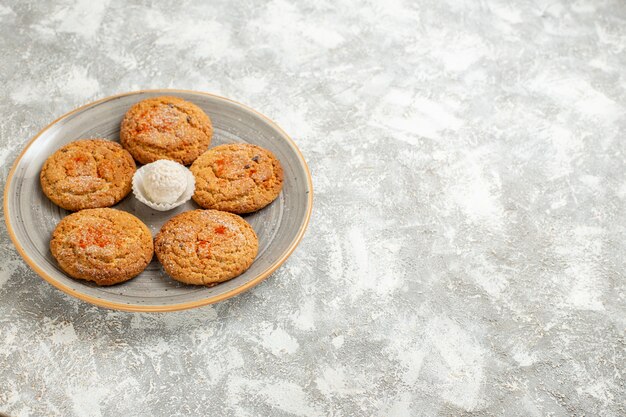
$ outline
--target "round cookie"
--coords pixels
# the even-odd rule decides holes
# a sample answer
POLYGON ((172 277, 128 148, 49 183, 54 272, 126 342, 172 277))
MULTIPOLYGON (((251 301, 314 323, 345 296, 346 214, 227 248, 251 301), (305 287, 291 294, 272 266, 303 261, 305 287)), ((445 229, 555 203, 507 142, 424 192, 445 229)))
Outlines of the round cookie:
POLYGON ((198 209, 181 213, 165 223, 155 238, 155 251, 166 272, 174 279, 188 284, 203 285, 213 285, 236 277, 249 268, 257 254, 258 248, 258 239, 252 227, 241 217, 224 211, 198 209))
POLYGON ((74 211, 90 208, 98 208, 111 206, 122 200, 132 189, 132 178, 136 168, 135 162, 129 153, 118 143, 103 139, 85 139, 69 143, 58 150, 46 160, 40 173, 40 181, 43 191, 48 198, 57 205, 67 210, 74 211))
POLYGON ((138 218, 124 211, 108 208, 83 210, 69 215, 62 219, 54 230, 50 244, 51 253, 63 270, 71 277, 95 282, 98 285, 111 285, 127 281, 142 272, 151 261, 153 254, 153 243, 150 231, 138 218))
POLYGON ((190 168, 196 180, 196 186, 193 198, 198 204, 204 208, 221 210, 240 214, 254 212, 264 207, 276 199, 282 189, 283 181, 283 171, 279 161, 271 152, 258 146, 249 144, 226 144, 211 149, 199 157, 190 168))
POLYGON ((169 159, 188 166, 209 147, 213 132, 212 124, 209 118, 199 107, 192 103, 176 97, 162 96, 144 100, 137 103, 128 110, 121 124, 120 139, 122 144, 139 163, 146 164, 161 159, 169 159))

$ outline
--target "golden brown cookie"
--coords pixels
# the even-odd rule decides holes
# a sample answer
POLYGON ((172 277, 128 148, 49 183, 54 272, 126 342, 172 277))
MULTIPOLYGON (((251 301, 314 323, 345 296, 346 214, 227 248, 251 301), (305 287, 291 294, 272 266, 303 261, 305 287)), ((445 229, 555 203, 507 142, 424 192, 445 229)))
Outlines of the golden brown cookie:
POLYGON ((176 97, 162 96, 140 101, 131 107, 126 114, 121 124, 120 138, 122 144, 139 163, 146 164, 161 159, 169 159, 188 166, 209 147, 213 132, 212 124, 209 118, 199 107, 192 103, 176 97))
POLYGON ((54 230, 50 244, 51 253, 63 270, 69 275, 74 278, 92 281, 99 285, 111 285, 127 281, 142 272, 151 261, 153 254, 153 243, 150 231, 138 218, 124 211, 107 208, 83 210, 69 215, 62 219, 54 230))
POLYGON ((89 208, 109 207, 117 203, 131 191, 133 175, 136 169, 135 162, 129 153, 118 143, 103 139, 86 139, 69 143, 58 150, 46 160, 40 173, 40 180, 43 191, 50 200, 62 208, 73 211, 89 208))
POLYGON ((252 227, 242 218, 234 214, 215 210, 199 210, 182 212, 165 223, 155 238, 155 251, 166 272, 173 278, 184 283, 199 285, 213 285, 234 278, 249 268, 257 254, 258 248, 258 239, 252 227))
POLYGON ((283 171, 279 161, 271 152, 258 146, 249 144, 228 144, 215 147, 206 152, 195 161, 190 168, 196 180, 196 186, 193 198, 199 205, 205 208, 227 211, 235 213, 248 213, 256 211, 264 207, 276 199, 282 189, 283 179, 283 171))

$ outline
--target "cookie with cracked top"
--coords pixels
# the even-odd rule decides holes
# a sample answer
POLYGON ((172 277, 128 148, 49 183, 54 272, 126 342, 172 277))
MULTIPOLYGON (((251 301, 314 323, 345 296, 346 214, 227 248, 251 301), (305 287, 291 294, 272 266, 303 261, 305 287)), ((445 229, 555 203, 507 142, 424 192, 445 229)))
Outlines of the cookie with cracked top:
POLYGON ((238 143, 218 146, 209 150, 203 154, 189 167, 196 180, 196 186, 193 198, 202 208, 221 210, 240 214, 254 212, 266 206, 277 198, 283 186, 283 170, 279 161, 270 151, 256 145, 238 143))
POLYGON ((188 284, 212 286, 236 277, 248 269, 255 259, 258 249, 258 239, 252 227, 242 218, 234 214, 222 211, 198 209, 181 213, 165 223, 155 238, 155 252, 164 269, 172 278, 188 284))
POLYGON ((192 103, 177 97, 167 96, 161 96, 143 100, 132 106, 125 115, 121 123, 120 138, 122 144, 140 164, 146 164, 161 159, 169 159, 188 166, 199 156, 207 150, 211 142, 213 131, 211 120, 199 107, 192 103))
POLYGON ((67 216, 60 221, 53 232, 50 244, 51 253, 63 271, 73 278, 90 281, 102 286, 114 285, 131 279, 143 271, 151 261, 154 252, 152 236, 147 226, 136 217, 124 211, 108 208, 82 210, 67 216))
POLYGON ((66 210, 75 211, 83 209, 108 207, 114 205, 122 199, 132 190, 132 177, 136 170, 136 165, 131 155, 118 143, 103 139, 84 139, 69 143, 58 150, 46 160, 40 173, 40 181, 44 194, 53 202, 66 210))

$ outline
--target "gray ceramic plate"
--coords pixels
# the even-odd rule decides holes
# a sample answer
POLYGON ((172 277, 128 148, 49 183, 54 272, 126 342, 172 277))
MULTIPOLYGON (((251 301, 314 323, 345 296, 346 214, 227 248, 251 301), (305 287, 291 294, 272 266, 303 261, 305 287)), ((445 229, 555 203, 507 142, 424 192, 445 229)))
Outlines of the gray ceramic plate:
MULTIPOLYGON (((79 108, 63 116, 48 126, 32 139, 15 162, 8 176, 4 197, 5 218, 10 236, 21 255, 35 271, 54 286, 73 296, 101 306, 128 311, 171 311, 195 307, 223 300, 254 286, 272 273, 288 258, 303 236, 312 210, 312 182, 306 163, 293 141, 274 123, 266 117, 243 105, 225 98, 205 93, 176 90, 150 90, 123 94, 106 98, 79 108), (49 250, 49 240, 54 227, 68 212, 52 204, 42 192, 39 182, 39 172, 46 158, 66 143, 82 138, 99 137, 119 141, 119 128, 122 117, 130 106, 140 100, 159 95, 174 95, 199 105, 210 117, 215 128, 211 147, 225 143, 242 142, 252 143, 271 150, 279 159, 284 169, 284 186, 279 198, 261 211, 244 216, 259 236, 259 253, 252 266, 245 273, 234 279, 210 288, 184 285, 173 280, 165 273, 155 257, 147 269, 135 278, 125 283, 109 287, 100 287, 68 277, 59 268, 49 250)), ((133 213, 146 223, 154 234, 159 230, 162 224, 175 214, 198 207, 193 201, 168 212, 154 211, 134 198, 131 194, 114 207, 133 213)))

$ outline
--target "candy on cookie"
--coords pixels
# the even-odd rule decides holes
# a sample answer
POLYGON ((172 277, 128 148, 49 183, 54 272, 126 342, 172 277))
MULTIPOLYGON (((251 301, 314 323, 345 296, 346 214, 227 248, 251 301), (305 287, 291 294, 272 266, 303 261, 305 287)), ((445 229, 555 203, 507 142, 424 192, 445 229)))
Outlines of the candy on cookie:
POLYGON ((173 161, 167 160, 159 160, 152 163, 145 165, 138 169, 133 178, 133 192, 136 198, 153 209, 161 211, 167 211, 179 206, 190 200, 195 188, 195 181, 194 177, 188 169, 182 165, 173 161))

